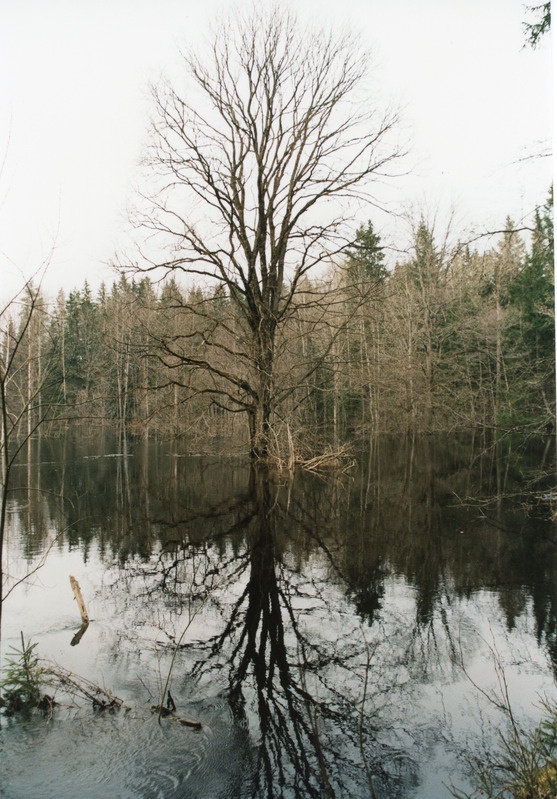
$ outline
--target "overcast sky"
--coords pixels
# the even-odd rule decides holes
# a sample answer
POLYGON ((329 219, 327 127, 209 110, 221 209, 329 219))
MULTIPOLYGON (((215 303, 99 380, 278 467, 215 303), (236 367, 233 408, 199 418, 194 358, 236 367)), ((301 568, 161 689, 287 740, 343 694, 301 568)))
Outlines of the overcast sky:
MULTIPOLYGON (((218 12, 246 5, 240 0, 25 0, 0 0, 0 192, 0 297, 13 290, 53 252, 45 283, 48 293, 80 287, 86 277, 95 289, 103 278, 114 279, 104 265, 126 242, 127 209, 134 201, 133 187, 142 183, 138 163, 145 143, 151 106, 148 86, 163 74, 174 75, 179 67, 178 51, 206 36, 218 12)), ((507 214, 519 220, 545 199, 552 177, 552 159, 531 157, 550 148, 553 112, 551 43, 549 36, 536 51, 525 47, 522 24, 528 16, 522 0, 299 0, 294 6, 301 17, 324 25, 345 23, 359 31, 373 55, 373 84, 379 102, 400 109, 400 136, 410 151, 403 168, 410 173, 385 189, 385 197, 400 214, 410 208, 443 218, 451 207, 455 214, 455 232, 500 228, 507 214)), ((357 222, 372 218, 378 231, 403 243, 404 234, 391 217, 372 210, 357 222)))

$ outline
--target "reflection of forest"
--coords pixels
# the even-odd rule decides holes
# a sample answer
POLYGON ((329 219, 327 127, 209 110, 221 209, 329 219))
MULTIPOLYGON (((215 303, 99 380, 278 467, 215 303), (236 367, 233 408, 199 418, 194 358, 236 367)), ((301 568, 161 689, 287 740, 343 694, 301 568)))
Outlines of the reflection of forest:
MULTIPOLYGON (((38 553, 53 532, 62 531, 69 547, 98 548, 107 567, 115 562, 136 618, 142 601, 147 606, 187 615, 209 612, 213 622, 184 648, 190 674, 202 684, 219 684, 227 696, 236 728, 244 731, 246 771, 243 777, 253 796, 276 795, 277 779, 287 795, 342 796, 366 792, 371 773, 376 787, 404 778, 406 783, 417 778, 412 758, 401 753, 394 760, 374 731, 404 668, 425 675, 443 659, 449 671, 458 660, 458 634, 451 624, 451 605, 485 589, 496 594, 509 630, 528 607, 533 609, 539 638, 557 663, 555 541, 550 523, 528 517, 519 503, 506 498, 521 491, 529 460, 495 448, 479 454, 469 441, 379 439, 351 476, 320 478, 306 474, 280 480, 237 463, 181 456, 172 446, 140 443, 117 446, 107 440, 104 449, 70 438, 53 442, 43 439, 20 467, 11 507, 13 528, 23 530, 28 554, 38 553), (386 630, 385 602, 391 581, 402 578, 413 599, 401 628, 386 630), (376 668, 376 660, 391 661, 389 675, 376 668), (388 654, 377 651, 379 636, 388 641, 388 654)), ((539 466, 541 450, 530 452, 531 462, 539 466)))
MULTIPOLYGON (((277 509, 281 508, 281 522, 274 534, 298 564, 304 563, 316 549, 327 554, 330 566, 329 580, 339 581, 362 617, 370 622, 381 605, 386 575, 402 574, 417 593, 417 623, 426 626, 446 593, 466 597, 481 588, 496 591, 509 628, 530 601, 533 605, 540 637, 546 636, 555 662, 557 658, 555 616, 557 605, 555 531, 550 523, 527 514, 521 500, 529 475, 553 467, 544 443, 518 451, 494 447, 483 450, 468 439, 398 438, 378 439, 352 475, 340 482, 303 475, 276 491, 277 509)), ((174 444, 139 443, 120 445, 109 438, 102 442, 68 436, 62 439, 36 441, 15 474, 11 522, 25 532, 25 547, 29 554, 39 552, 54 531, 61 532, 71 547, 80 547, 86 553, 93 540, 107 558, 117 557, 121 564, 136 553, 145 557, 172 540, 202 542, 224 534, 240 546, 248 483, 248 466, 239 462, 181 456, 174 444)))

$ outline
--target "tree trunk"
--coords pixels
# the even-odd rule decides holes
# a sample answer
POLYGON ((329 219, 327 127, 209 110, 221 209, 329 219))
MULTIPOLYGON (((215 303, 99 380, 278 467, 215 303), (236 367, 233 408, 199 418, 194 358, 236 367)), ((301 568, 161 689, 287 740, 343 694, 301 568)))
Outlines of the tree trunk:
POLYGON ((250 422, 250 455, 252 459, 264 461, 268 460, 271 450, 271 419, 274 408, 273 373, 274 361, 274 330, 271 326, 260 323, 256 346, 259 351, 256 359, 257 369, 257 393, 252 408, 249 412, 250 422))

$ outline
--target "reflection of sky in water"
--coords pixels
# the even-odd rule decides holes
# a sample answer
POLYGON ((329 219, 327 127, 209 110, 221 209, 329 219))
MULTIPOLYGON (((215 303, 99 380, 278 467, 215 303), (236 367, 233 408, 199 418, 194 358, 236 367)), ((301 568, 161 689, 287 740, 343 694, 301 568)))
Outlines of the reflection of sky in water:
MULTIPOLYGON (((169 653, 155 646, 171 631, 179 636, 188 616, 147 597, 132 599, 143 578, 128 578, 120 586, 118 569, 105 569, 95 548, 90 548, 86 565, 80 552, 54 547, 41 570, 11 595, 5 607, 4 649, 19 642, 19 631, 38 643, 40 654, 113 690, 135 708, 132 712, 99 719, 88 709, 71 712, 63 721, 11 724, 5 742, 10 760, 10 778, 21 769, 22 796, 48 797, 56 784, 57 796, 71 796, 72 785, 92 799, 107 791, 119 796, 179 796, 185 785, 205 798, 237 780, 234 758, 247 756, 224 700, 218 696, 225 683, 223 674, 194 687, 187 677, 192 655, 179 653, 173 680, 173 694, 179 704, 208 725, 200 735, 167 724, 162 730, 149 716, 148 703, 158 701, 157 692, 169 666, 169 653), (81 623, 69 582, 70 573, 79 580, 92 622, 77 648, 69 643, 81 623), (46 782, 36 773, 37 762, 46 782)), ((455 599, 433 614, 429 629, 413 630, 416 614, 416 590, 398 575, 385 579, 384 601, 373 626, 362 625, 340 587, 331 584, 325 595, 312 588, 327 576, 326 560, 313 553, 306 568, 293 577, 301 589, 291 605, 307 638, 318 640, 323 652, 348 651, 347 663, 326 663, 317 676, 308 675, 308 689, 325 699, 327 694, 320 681, 323 675, 353 699, 354 715, 360 713, 365 669, 365 638, 372 653, 365 708, 369 723, 373 725, 384 769, 397 782, 408 777, 414 785, 408 795, 430 799, 448 795, 444 785, 456 780, 462 751, 492 746, 503 719, 464 675, 459 663, 461 647, 468 675, 483 691, 500 693, 492 651, 497 653, 505 675, 512 704, 522 720, 537 721, 539 696, 555 692, 547 659, 530 631, 534 628, 531 606, 527 606, 509 633, 503 622, 497 592, 483 590, 466 599, 455 599), (407 776, 398 759, 401 755, 417 767, 407 776)), ((219 631, 219 614, 209 602, 194 619, 183 641, 199 641, 219 631)), ((224 605, 230 606, 246 585, 245 575, 232 588, 216 589, 224 605)), ((253 736, 257 729, 252 710, 246 717, 253 736)), ((24 566, 11 552, 11 565, 24 566)))

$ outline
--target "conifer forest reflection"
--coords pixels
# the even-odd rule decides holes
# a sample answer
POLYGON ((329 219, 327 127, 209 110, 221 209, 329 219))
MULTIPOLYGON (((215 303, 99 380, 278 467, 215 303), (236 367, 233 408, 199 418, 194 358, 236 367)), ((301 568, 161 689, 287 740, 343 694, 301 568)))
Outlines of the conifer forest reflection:
POLYGON ((503 668, 513 703, 525 724, 537 722, 539 695, 554 696, 557 659, 556 533, 545 493, 554 469, 554 442, 537 441, 525 446, 491 445, 466 438, 379 438, 345 475, 269 474, 240 461, 188 455, 173 442, 95 440, 73 434, 63 439, 34 441, 17 469, 9 516, 8 571, 14 579, 37 565, 48 549, 44 565, 6 600, 3 649, 17 643, 20 630, 37 642, 41 654, 112 689, 131 709, 101 718, 85 707, 58 708, 51 719, 1 720, 0 745, 8 771, 1 796, 68 797, 78 790, 83 797, 419 797, 425 799, 450 796, 450 786, 472 786, 466 759, 494 746, 504 720, 478 689, 498 691, 498 667, 503 668), (67 581, 70 573, 79 578, 94 619, 77 645, 71 645, 79 620, 67 581), (169 695, 182 716, 201 721, 201 731, 159 721, 150 709, 169 695))

